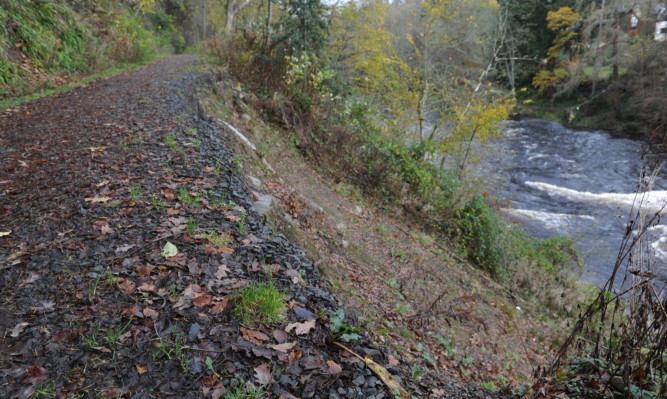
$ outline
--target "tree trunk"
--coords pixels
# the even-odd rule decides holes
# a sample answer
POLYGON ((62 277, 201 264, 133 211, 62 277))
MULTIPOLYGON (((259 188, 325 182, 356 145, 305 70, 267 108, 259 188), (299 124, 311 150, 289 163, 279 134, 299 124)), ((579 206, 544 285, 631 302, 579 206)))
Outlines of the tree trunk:
POLYGON ((225 32, 227 36, 231 34, 234 27, 234 21, 237 14, 250 4, 251 0, 246 0, 241 3, 237 2, 240 0, 228 0, 226 14, 227 17, 225 27, 225 32))
POLYGON ((605 5, 605 0, 603 0, 602 3, 598 29, 598 35, 595 46, 594 51, 594 67, 592 79, 592 83, 591 98, 595 97, 597 79, 598 71, 598 57, 599 45, 601 40, 602 30, 602 23, 604 15, 605 5))

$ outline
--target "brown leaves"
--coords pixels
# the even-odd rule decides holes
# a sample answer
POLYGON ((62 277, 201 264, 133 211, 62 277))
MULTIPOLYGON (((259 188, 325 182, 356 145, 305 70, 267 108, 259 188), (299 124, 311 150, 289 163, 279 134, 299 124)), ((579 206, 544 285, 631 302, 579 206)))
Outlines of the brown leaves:
POLYGON ((333 361, 331 360, 327 360, 326 363, 328 370, 329 373, 333 374, 337 374, 341 372, 342 372, 342 367, 333 361))
POLYGON ((117 285, 119 286, 119 287, 122 292, 127 295, 131 294, 135 290, 136 284, 129 280, 129 279, 125 279, 117 285))
POLYGON ((297 335, 302 335, 307 334, 310 330, 315 328, 316 320, 314 319, 312 320, 307 321, 300 323, 293 323, 288 325, 285 330, 288 332, 291 332, 291 330, 296 329, 296 331, 295 331, 297 335))
POLYGON ((34 366, 30 366, 26 372, 24 376, 24 383, 33 384, 47 377, 49 373, 45 368, 41 367, 34 366))
POLYGON ((52 337, 52 341, 61 344, 65 344, 70 342, 77 338, 86 328, 82 327, 78 330, 64 330, 56 332, 52 337))
POLYGON ((193 305, 199 308, 201 308, 210 305, 212 301, 213 297, 211 295, 205 294, 207 295, 203 295, 195 297, 192 301, 193 305))
POLYGON ((114 232, 115 231, 111 228, 106 220, 98 220, 93 223, 93 226, 94 230, 99 230, 102 235, 104 235, 109 234, 114 232))
POLYGON ((212 307, 209 309, 209 313, 214 314, 216 314, 222 312, 227 306, 229 301, 229 297, 225 297, 221 300, 223 301, 215 302, 214 302, 212 307))
POLYGON ((262 363, 262 364, 254 368, 255 374, 257 381, 260 385, 266 385, 272 382, 272 375, 270 365, 269 363, 262 363))
POLYGON ((297 342, 296 341, 292 342, 279 344, 271 344, 267 345, 268 348, 273 349, 280 352, 286 353, 295 346, 297 342))
POLYGON ((153 320, 155 320, 158 318, 159 314, 159 312, 155 310, 148 307, 145 307, 143 311, 144 316, 149 317, 153 320))
POLYGON ((263 341, 267 341, 271 339, 265 334, 259 331, 252 330, 241 327, 240 329, 242 333, 244 339, 257 344, 261 344, 263 341))

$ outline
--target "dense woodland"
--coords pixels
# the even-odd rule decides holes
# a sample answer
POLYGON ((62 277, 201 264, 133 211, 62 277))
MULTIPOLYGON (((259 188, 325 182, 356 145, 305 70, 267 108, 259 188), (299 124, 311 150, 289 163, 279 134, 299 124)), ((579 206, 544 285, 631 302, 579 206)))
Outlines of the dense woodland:
MULTIPOLYGON (((667 20, 667 8, 656 0, 454 0, 325 2, 311 0, 0 0, 0 98, 5 109, 33 94, 49 92, 175 53, 191 52, 208 64, 229 72, 252 95, 253 105, 266 122, 289 133, 290 144, 330 178, 355 185, 365 196, 442 237, 462 257, 511 290, 537 298, 553 317, 565 317, 565 302, 579 299, 571 273, 578 265, 573 242, 561 237, 544 240, 532 238, 514 226, 508 228, 493 209, 488 182, 477 167, 491 147, 484 145, 500 137, 499 122, 514 116, 551 116, 564 122, 620 131, 639 136, 662 135, 667 118, 667 40, 659 40, 661 23, 667 20), (560 295, 542 289, 550 284, 567 289, 560 295)), ((622 368, 625 397, 657 397, 665 392, 665 327, 646 326, 646 320, 631 317, 615 319, 620 300, 608 289, 580 304, 586 309, 550 370, 541 373, 543 383, 597 371, 595 384, 622 368), (594 346, 577 343, 577 364, 566 370, 559 366, 575 348, 575 337, 585 330, 594 346)), ((657 309, 660 303, 652 300, 648 306, 657 309)))

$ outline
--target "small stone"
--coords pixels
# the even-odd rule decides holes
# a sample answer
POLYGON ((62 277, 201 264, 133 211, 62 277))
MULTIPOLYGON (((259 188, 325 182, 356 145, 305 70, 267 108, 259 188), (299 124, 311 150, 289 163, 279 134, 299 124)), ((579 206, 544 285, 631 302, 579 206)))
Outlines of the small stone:
POLYGON ((367 356, 374 357, 378 356, 382 353, 380 351, 375 349, 363 347, 362 350, 367 356))
POLYGON ((340 399, 340 395, 339 395, 334 391, 333 391, 329 393, 329 399, 340 399))
POLYGON ((359 206, 355 206, 355 211, 358 215, 362 215, 363 213, 363 209, 359 206))
POLYGON ((365 382, 365 377, 362 375, 353 380, 353 384, 357 386, 360 386, 364 384, 365 382))
POLYGON ((347 391, 345 388, 341 387, 340 386, 337 390, 337 391, 340 395, 344 395, 348 392, 347 391))
POLYGON ((189 331, 188 336, 189 341, 193 341, 196 340, 201 328, 200 324, 196 323, 193 323, 190 327, 189 331))
POLYGON ((254 190, 258 191, 262 189, 262 182, 258 179, 252 176, 246 176, 247 181, 250 187, 254 190))
POLYGON ((345 249, 347 249, 349 246, 349 244, 347 240, 342 240, 341 243, 341 247, 345 249))
POLYGON ((337 227, 338 232, 342 235, 344 235, 347 229, 347 227, 344 222, 343 224, 342 222, 340 223, 338 223, 336 229, 337 227))

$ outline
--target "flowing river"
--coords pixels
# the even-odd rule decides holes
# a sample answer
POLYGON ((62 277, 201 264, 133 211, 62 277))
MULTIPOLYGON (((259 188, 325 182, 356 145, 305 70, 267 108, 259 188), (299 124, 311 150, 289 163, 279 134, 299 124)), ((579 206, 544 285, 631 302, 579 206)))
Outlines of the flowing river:
MULTIPOLYGON (((586 269, 582 277, 585 281, 601 286, 611 274, 634 199, 642 165, 641 154, 641 142, 599 131, 571 130, 558 123, 539 120, 506 121, 504 127, 505 137, 494 144, 494 154, 489 167, 497 170, 496 194, 507 203, 504 213, 535 236, 546 238, 558 233, 573 239, 577 244, 586 269)), ((664 267, 667 263, 667 219, 660 225, 651 231, 650 237, 656 256, 657 265, 663 268, 660 280, 662 286, 667 280, 664 267)), ((649 197, 648 206, 656 210, 660 209, 667 198, 667 170, 662 170, 649 197)), ((667 208, 662 214, 667 218, 667 208)))

